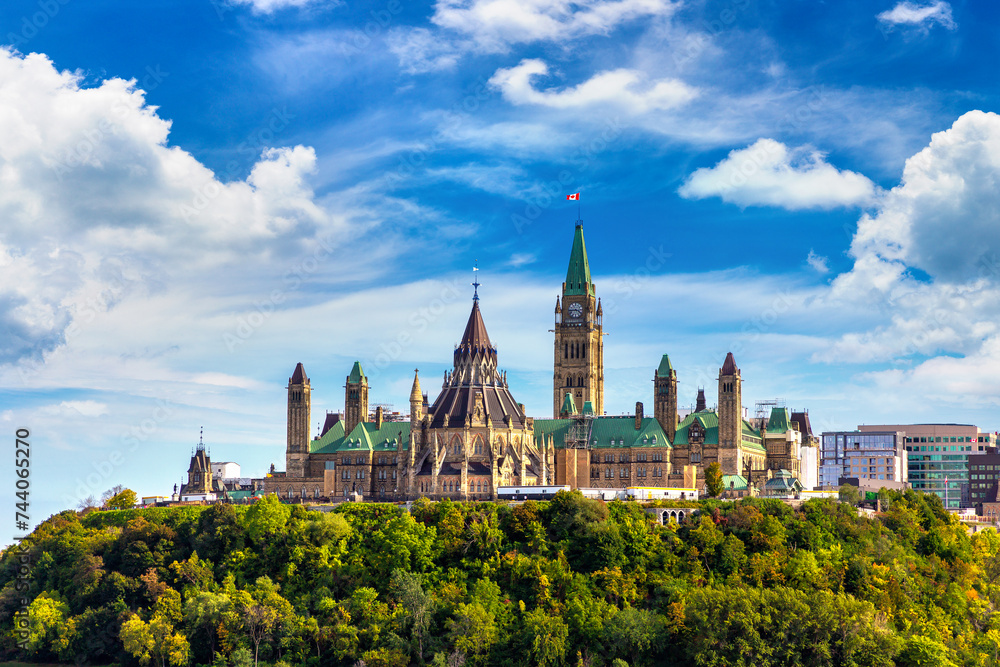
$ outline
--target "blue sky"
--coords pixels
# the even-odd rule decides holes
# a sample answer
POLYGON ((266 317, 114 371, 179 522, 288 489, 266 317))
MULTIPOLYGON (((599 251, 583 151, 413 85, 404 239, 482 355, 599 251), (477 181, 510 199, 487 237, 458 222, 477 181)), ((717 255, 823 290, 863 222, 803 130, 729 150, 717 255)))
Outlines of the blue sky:
POLYGON ((432 398, 468 315, 472 264, 479 260, 483 314, 516 396, 534 417, 550 416, 552 309, 565 271, 577 209, 564 196, 579 190, 592 271, 605 307, 607 410, 619 414, 652 400, 650 378, 662 353, 670 353, 689 403, 702 385, 714 403, 714 378, 727 351, 733 350, 745 378, 744 403, 779 397, 810 412, 817 430, 909 421, 962 421, 994 431, 1000 388, 1000 187, 1000 126, 995 79, 997 8, 958 2, 672 2, 668 0, 450 0, 351 4, 326 0, 8 0, 0 10, 0 206, 0 426, 32 430, 34 520, 121 482, 145 495, 165 494, 181 479, 202 425, 214 459, 239 461, 248 476, 284 463, 285 383, 299 360, 313 380, 313 421, 343 406, 343 379, 358 358, 372 379, 371 400, 405 407, 415 366, 432 398))

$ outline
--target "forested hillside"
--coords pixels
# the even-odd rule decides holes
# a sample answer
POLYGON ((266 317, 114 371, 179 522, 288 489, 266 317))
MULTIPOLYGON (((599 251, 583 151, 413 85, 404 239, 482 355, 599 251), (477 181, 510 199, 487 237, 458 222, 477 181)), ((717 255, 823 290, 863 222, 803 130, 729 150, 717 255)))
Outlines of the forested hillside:
POLYGON ((32 536, 26 652, 18 649, 17 547, 6 550, 0 573, 1 657, 42 662, 241 666, 254 663, 301 665, 610 665, 618 659, 632 665, 994 665, 1000 645, 1000 618, 994 615, 1000 596, 1000 539, 992 530, 970 538, 934 497, 911 492, 889 495, 888 510, 877 521, 857 517, 851 505, 812 499, 796 511, 777 501, 701 502, 700 513, 679 526, 659 526, 636 503, 602 503, 564 492, 551 502, 508 506, 489 503, 417 502, 411 511, 387 504, 345 504, 327 514, 267 499, 249 507, 217 506, 59 514, 41 525, 32 536))

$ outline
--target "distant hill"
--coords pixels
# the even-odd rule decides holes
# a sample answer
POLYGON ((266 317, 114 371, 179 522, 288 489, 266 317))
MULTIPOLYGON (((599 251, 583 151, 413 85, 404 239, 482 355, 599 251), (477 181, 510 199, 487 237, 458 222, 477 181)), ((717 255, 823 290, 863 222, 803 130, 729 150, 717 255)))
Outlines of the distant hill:
POLYGON ((636 502, 604 503, 563 491, 553 501, 518 505, 417 501, 411 511, 385 504, 343 504, 328 514, 282 504, 272 496, 248 507, 217 506, 56 514, 30 536, 30 579, 18 579, 19 547, 8 548, 0 562, 0 658, 41 663, 191 665, 414 665, 633 665, 995 665, 1000 641, 1000 537, 991 530, 970 537, 933 495, 889 494, 887 510, 876 519, 859 518, 851 505, 815 499, 794 510, 779 501, 748 499, 737 502, 702 501, 682 525, 661 526, 636 502))

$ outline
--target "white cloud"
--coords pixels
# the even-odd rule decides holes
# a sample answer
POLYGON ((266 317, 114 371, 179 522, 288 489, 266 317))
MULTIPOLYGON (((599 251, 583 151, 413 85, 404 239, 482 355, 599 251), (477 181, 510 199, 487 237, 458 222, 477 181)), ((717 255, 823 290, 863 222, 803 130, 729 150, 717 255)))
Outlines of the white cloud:
POLYGON ((331 7, 341 5, 341 0, 229 0, 231 5, 237 5, 250 6, 253 12, 259 14, 269 14, 283 9, 294 8, 304 8, 310 6, 323 4, 331 7))
POLYGON ((387 35, 387 43, 391 52, 396 55, 403 70, 409 73, 419 73, 454 68, 464 47, 447 40, 425 28, 400 29, 392 29, 387 35))
POLYGON ((934 134, 928 146, 906 161, 900 184, 886 194, 873 214, 862 217, 850 251, 856 258, 877 257, 885 261, 899 261, 908 266, 918 268, 941 280, 956 282, 985 277, 996 283, 1000 266, 1000 115, 971 110, 957 119, 950 129, 934 134))
POLYGON ((694 199, 718 196, 727 202, 745 206, 778 206, 789 210, 820 209, 861 206, 871 203, 876 194, 876 186, 866 177, 855 172, 837 169, 825 161, 823 153, 805 148, 790 149, 782 143, 771 139, 760 139, 746 148, 735 150, 713 167, 697 169, 685 182, 678 191, 682 197, 694 199))
POLYGON ((681 81, 674 79, 647 80, 644 74, 636 70, 620 69, 601 72, 577 86, 561 90, 538 90, 532 83, 532 77, 548 75, 549 68, 543 61, 536 59, 524 59, 515 67, 498 70, 489 81, 490 85, 500 90, 504 98, 515 105, 537 105, 559 109, 582 108, 597 105, 616 106, 630 113, 644 113, 651 110, 664 110, 683 105, 697 96, 698 91, 681 81))
POLYGON ((83 88, 77 75, 57 71, 46 57, 34 54, 23 57, 0 49, 0 220, 0 328, 9 332, 0 345, 0 363, 45 353, 74 335, 77 328, 124 301, 202 282, 220 295, 246 289, 272 270, 280 271, 314 238, 343 228, 344 223, 317 205, 307 180, 315 166, 315 151, 303 146, 266 150, 244 181, 224 183, 188 153, 167 143, 170 123, 158 117, 132 82, 112 78, 93 88, 83 88))
POLYGON ((625 23, 639 19, 672 14, 678 5, 667 0, 580 0, 574 3, 567 0, 438 0, 431 21, 442 28, 454 31, 468 38, 469 47, 482 52, 504 52, 510 45, 544 41, 567 42, 589 35, 605 35, 625 23))
POLYGON ((938 0, 932 3, 925 5, 918 4, 906 1, 898 3, 890 10, 885 11, 877 15, 877 19, 886 27, 901 26, 916 27, 926 31, 932 24, 938 24, 950 30, 954 30, 958 27, 953 20, 952 9, 949 3, 942 0, 938 0))
POLYGON ((821 274, 827 274, 830 270, 828 264, 828 258, 816 254, 813 249, 810 249, 806 262, 812 269, 821 274))

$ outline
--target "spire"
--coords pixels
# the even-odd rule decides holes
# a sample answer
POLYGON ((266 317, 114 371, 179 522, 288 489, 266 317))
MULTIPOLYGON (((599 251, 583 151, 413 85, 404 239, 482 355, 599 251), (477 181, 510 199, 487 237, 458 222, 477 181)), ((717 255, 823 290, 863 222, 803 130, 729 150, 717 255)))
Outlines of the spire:
POLYGON ((415 375, 411 390, 410 397, 411 406, 413 404, 420 405, 422 402, 422 396, 418 373, 418 369, 415 369, 415 375))
POLYGON ((664 354, 657 370, 657 377, 669 377, 673 371, 673 369, 667 354, 664 354))
POLYGON ((739 373, 739 369, 736 365, 732 352, 729 352, 726 357, 721 372, 722 375, 734 375, 739 373))
POLYGON ((707 407, 704 389, 699 387, 696 402, 695 412, 701 412, 706 410, 707 407))
POLYGON ((467 350, 487 348, 492 348, 479 307, 478 298, 476 298, 461 342, 459 346, 460 350, 467 350))
POLYGON ((355 383, 360 382, 365 379, 365 375, 359 361, 355 361, 349 376, 348 378, 348 382, 355 383))
POLYGON ((595 291, 591 278, 583 233, 583 225, 579 223, 576 227, 567 274, 564 295, 594 295, 595 291))
POLYGON ((203 440, 203 427, 200 427, 199 440, 198 446, 197 447, 197 451, 203 451, 205 450, 205 446, 203 440))
POLYGON ((555 313, 560 315, 561 311, 561 302, 559 297, 557 295, 557 298, 555 308, 555 313))
POLYGON ((300 361, 296 366, 293 373, 289 383, 296 384, 301 384, 308 380, 303 365, 300 361))
POLYGON ((603 310, 600 297, 598 300, 597 309, 596 313, 599 318, 603 316, 603 310))

